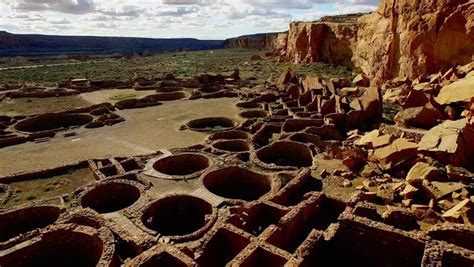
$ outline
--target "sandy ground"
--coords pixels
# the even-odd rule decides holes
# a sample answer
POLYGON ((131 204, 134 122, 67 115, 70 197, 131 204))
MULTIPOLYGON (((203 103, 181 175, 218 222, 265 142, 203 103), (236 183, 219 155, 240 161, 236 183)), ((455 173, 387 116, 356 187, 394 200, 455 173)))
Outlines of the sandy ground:
POLYGON ((109 98, 119 95, 135 95, 137 99, 139 98, 158 93, 154 90, 141 91, 137 91, 133 89, 110 89, 112 90, 93 91, 95 92, 85 93, 81 94, 80 97, 85 100, 93 104, 98 104, 107 102, 110 103, 114 104, 119 101, 112 100, 109 98))
POLYGON ((2 101, 0 101, 0 115, 15 116, 28 116, 41 114, 51 112, 61 112, 77 108, 91 106, 90 102, 85 100, 78 96, 63 96, 65 97, 42 98, 29 98, 9 99, 5 99, 2 101))
POLYGON ((2 149, 0 151, 0 176, 18 172, 54 167, 87 159, 115 156, 129 156, 150 153, 163 148, 185 147, 200 143, 206 138, 207 134, 189 131, 179 131, 179 128, 190 120, 203 117, 216 116, 225 116, 242 122, 238 115, 238 110, 234 105, 240 100, 236 98, 230 99, 220 99, 175 101, 166 103, 161 106, 142 109, 118 111, 127 121, 114 126, 97 129, 80 129, 77 136, 65 138, 60 134, 55 139, 45 143, 29 143, 2 149))

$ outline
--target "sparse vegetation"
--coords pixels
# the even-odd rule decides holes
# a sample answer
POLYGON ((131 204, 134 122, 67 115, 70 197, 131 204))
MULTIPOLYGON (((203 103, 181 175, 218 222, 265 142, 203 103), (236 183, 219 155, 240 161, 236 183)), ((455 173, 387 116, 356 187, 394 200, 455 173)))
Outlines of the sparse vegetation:
POLYGON ((385 122, 392 123, 394 122, 394 118, 396 115, 401 109, 400 107, 388 102, 384 102, 383 105, 383 118, 385 122))
POLYGON ((75 198, 73 194, 71 193, 63 197, 63 199, 65 203, 65 204, 69 204, 72 203, 72 202, 74 199, 75 198))
POLYGON ((26 195, 26 200, 31 201, 36 199, 36 194, 33 192, 28 192, 26 195))
POLYGON ((58 204, 59 196, 69 195, 70 200, 63 198, 66 203, 74 200, 74 196, 73 191, 78 187, 88 183, 94 179, 89 172, 88 169, 82 169, 78 170, 71 170, 66 174, 46 179, 39 179, 12 183, 11 185, 14 191, 11 197, 5 202, 3 207, 11 207, 28 203, 32 201, 43 204, 46 203, 58 204))
MULTIPOLYGON (((131 78, 138 73, 142 76, 149 78, 156 77, 161 77, 167 73, 173 73, 186 79, 202 73, 216 74, 220 73, 231 74, 235 68, 239 68, 243 79, 252 79, 254 84, 260 84, 269 79, 277 79, 280 73, 290 66, 300 75, 314 75, 324 79, 335 77, 353 77, 357 74, 345 67, 321 63, 315 63, 303 65, 295 65, 288 63, 281 63, 274 59, 264 58, 265 51, 242 49, 223 49, 221 50, 166 53, 154 54, 146 57, 140 56, 125 58, 110 57, 108 58, 100 57, 84 64, 65 66, 55 66, 30 69, 21 69, 0 71, 0 81, 12 83, 35 83, 45 86, 53 86, 59 81, 64 81, 72 77, 77 78, 86 77, 97 80, 104 79, 116 79, 123 80, 131 78), (250 61, 251 56, 256 54, 262 55, 263 60, 255 62, 250 61)), ((64 63, 64 60, 52 61, 48 59, 48 63, 36 62, 34 64, 47 64, 64 63)), ((70 63, 78 63, 71 60, 70 63)))
POLYGON ((15 67, 27 65, 29 62, 29 60, 27 58, 19 56, 15 57, 7 58, 2 59, 3 63, 4 61, 5 66, 10 67, 15 67))
POLYGON ((205 132, 214 133, 219 132, 224 130, 227 129, 221 126, 216 126, 216 127, 204 129, 207 131, 205 132))
POLYGON ((56 187, 52 185, 48 185, 44 188, 44 192, 49 192, 54 190, 55 188, 56 187))

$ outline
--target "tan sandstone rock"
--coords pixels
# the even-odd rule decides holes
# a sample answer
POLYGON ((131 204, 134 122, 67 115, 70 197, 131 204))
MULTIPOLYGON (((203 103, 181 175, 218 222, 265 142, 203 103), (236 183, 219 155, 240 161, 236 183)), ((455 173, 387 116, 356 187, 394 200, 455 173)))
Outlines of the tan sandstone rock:
POLYGON ((354 78, 353 83, 357 85, 358 86, 365 87, 369 87, 370 85, 370 79, 364 74, 359 74, 354 78))
POLYGON ((307 77, 306 77, 302 84, 305 92, 309 91, 313 89, 319 89, 324 88, 323 82, 321 78, 309 76, 307 77))
POLYGON ((413 1, 409 0, 382 0, 377 11, 362 17, 358 20, 357 46, 354 52, 354 64, 359 67, 371 78, 373 83, 377 84, 396 77, 407 77, 413 79, 419 76, 438 72, 441 69, 457 65, 463 65, 471 62, 474 51, 474 35, 472 34, 474 26, 474 18, 473 14, 474 6, 469 0, 442 0, 438 1, 430 0, 413 1))
POLYGON ((422 185, 422 189, 423 189, 425 193, 429 198, 437 200, 449 195, 465 187, 462 183, 442 182, 430 182, 432 183, 422 185))
POLYGON ((286 49, 286 39, 287 35, 284 33, 270 33, 266 34, 247 35, 229 39, 224 42, 224 47, 229 48, 257 49, 264 49, 279 50, 286 49))
POLYGON ((434 167, 427 163, 421 162, 419 162, 412 167, 408 173, 406 179, 411 185, 419 185, 424 180, 433 180, 439 177, 440 173, 438 169, 434 167))
POLYGON ((456 166, 464 167, 470 170, 474 169, 474 143, 474 126, 468 124, 468 118, 467 118, 455 121, 447 121, 433 128, 424 135, 419 144, 419 151, 423 153, 429 154, 441 161, 456 166))
POLYGON ((287 59, 295 63, 305 63, 319 61, 323 61, 353 67, 354 65, 352 61, 353 50, 355 45, 357 29, 356 24, 356 19, 361 15, 352 15, 354 18, 348 18, 345 22, 335 21, 328 19, 323 19, 317 22, 295 22, 290 24, 286 55, 287 59))
POLYGON ((421 91, 415 90, 411 90, 408 94, 406 98, 404 100, 401 106, 405 109, 425 106, 429 101, 429 99, 426 94, 421 91))
POLYGON ((469 200, 471 199, 465 199, 451 209, 446 212, 442 215, 443 218, 449 221, 458 223, 464 221, 463 218, 463 214, 464 216, 466 215, 468 211, 472 209, 473 203, 469 200))
POLYGON ((362 138, 355 142, 356 145, 363 146, 367 146, 372 144, 373 140, 381 135, 381 134, 379 130, 373 130, 373 131, 366 133, 362 138))
POLYGON ((446 86, 442 88, 439 94, 435 99, 439 104, 444 105, 460 102, 464 102, 466 103, 471 101, 474 97, 474 77, 468 77, 470 78, 463 79, 446 86))
POLYGON ((440 111, 432 106, 430 103, 422 107, 417 107, 405 109, 401 111, 396 115, 394 119, 397 124, 422 128, 428 129, 438 124, 442 120, 444 119, 444 114, 440 111))
POLYGON ((375 150, 374 154, 374 158, 379 162, 379 166, 384 170, 389 170, 403 163, 412 159, 417 155, 417 151, 418 145, 403 138, 398 138, 393 143, 388 146, 381 148, 375 150))

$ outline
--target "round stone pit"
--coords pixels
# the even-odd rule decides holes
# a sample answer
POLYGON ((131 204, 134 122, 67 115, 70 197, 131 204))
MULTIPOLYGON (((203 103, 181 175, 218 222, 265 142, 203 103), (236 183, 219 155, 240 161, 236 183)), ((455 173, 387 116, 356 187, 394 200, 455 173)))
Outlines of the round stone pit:
POLYGON ((264 147, 252 153, 251 157, 252 161, 258 165, 268 169, 295 169, 307 167, 311 167, 313 163, 313 157, 311 149, 306 145, 301 143, 290 141, 278 141, 264 147))
POLYGON ((171 86, 167 87, 162 87, 156 90, 159 93, 163 93, 178 92, 183 91, 183 88, 181 87, 174 86, 171 86))
POLYGON ((207 138, 211 141, 222 140, 245 140, 249 138, 249 134, 246 132, 238 130, 231 130, 233 131, 228 131, 214 133, 207 138))
POLYGON ((20 209, 0 214, 0 243, 7 241, 10 239, 33 230, 46 227, 56 222, 61 214, 61 208, 54 206, 34 206, 20 209))
POLYGON ((210 167, 212 162, 210 158, 202 154, 194 153, 183 153, 168 156, 158 159, 154 161, 152 160, 149 164, 148 170, 145 174, 153 177, 172 180, 183 180, 196 178, 206 171, 210 167))
POLYGON ((154 100, 155 101, 164 101, 162 102, 169 101, 174 101, 184 99, 188 97, 188 96, 185 92, 179 91, 175 92, 165 92, 152 95, 145 97, 145 98, 154 100))
POLYGON ((245 111, 240 113, 239 115, 243 118, 248 119, 259 118, 263 118, 268 116, 268 114, 266 111, 262 110, 252 110, 248 111, 245 111))
POLYGON ((251 146, 250 143, 244 140, 221 140, 213 143, 212 146, 215 149, 222 152, 241 153, 247 152, 251 150, 251 146))
POLYGON ((79 199, 80 205, 84 208, 90 208, 101 214, 115 212, 122 210, 131 206, 140 198, 144 187, 141 184, 127 180, 108 180, 108 181, 96 184, 90 189, 82 193, 79 199))
POLYGON ((195 239, 201 237, 213 225, 217 218, 217 212, 210 203, 200 198, 194 196, 183 194, 178 194, 174 195, 169 195, 153 202, 144 208, 141 218, 141 222, 147 231, 155 235, 159 234, 168 237, 173 240, 178 240, 182 241, 195 239))
POLYGON ((57 130, 63 128, 69 128, 75 126, 82 126, 87 124, 93 121, 93 117, 88 115, 71 114, 59 113, 48 113, 31 118, 21 121, 14 126, 15 129, 19 131, 32 133, 39 132, 57 130))
POLYGON ((207 118, 203 118, 189 121, 186 125, 187 128, 191 130, 201 132, 224 131, 230 130, 236 127, 237 123, 231 119, 224 117, 209 117, 207 118))
POLYGON ((206 174, 203 179, 203 184, 208 191, 216 195, 226 199, 241 201, 252 201, 257 200, 272 191, 275 186, 275 183, 272 178, 266 175, 260 174, 238 166, 232 166, 221 169, 212 171, 206 174))
POLYGON ((115 249, 113 235, 108 229, 104 228, 96 229, 89 227, 70 224, 55 226, 53 230, 46 232, 37 237, 26 241, 14 248, 8 253, 0 257, 0 266, 17 266, 21 267, 34 266, 69 266, 73 267, 92 266, 113 266, 115 249))
POLYGON ((260 103, 254 102, 239 102, 241 103, 237 103, 236 106, 240 108, 247 109, 255 109, 262 108, 262 105, 260 103))

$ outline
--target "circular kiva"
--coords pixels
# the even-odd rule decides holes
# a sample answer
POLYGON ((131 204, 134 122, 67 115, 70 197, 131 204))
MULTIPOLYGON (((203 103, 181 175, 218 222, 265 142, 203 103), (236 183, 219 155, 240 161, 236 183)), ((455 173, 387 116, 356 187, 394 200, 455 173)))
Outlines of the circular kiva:
POLYGON ((291 135, 289 138, 289 140, 297 142, 309 144, 313 144, 319 148, 322 149, 326 148, 324 143, 318 135, 311 134, 302 132, 298 133, 296 133, 291 135))
POLYGON ((182 87, 174 86, 170 86, 166 87, 162 87, 156 90, 157 92, 162 93, 178 92, 183 90, 183 88, 182 87))
POLYGON ((193 153, 185 153, 183 154, 177 154, 162 158, 153 163, 152 167, 154 171, 159 172, 153 176, 170 179, 189 179, 197 177, 203 173, 211 164, 211 160, 207 157, 201 154, 193 153))
POLYGON ((235 152, 233 153, 247 152, 251 150, 251 146, 250 143, 244 140, 223 140, 219 141, 216 141, 216 142, 212 144, 212 147, 218 150, 225 152, 235 152))
POLYGON ((260 103, 254 102, 240 102, 242 103, 237 103, 236 106, 240 108, 247 109, 255 109, 262 108, 262 105, 260 103))
POLYGON ((49 113, 45 114, 21 121, 14 126, 15 130, 26 132, 37 132, 55 130, 63 128, 67 128, 75 126, 80 126, 85 125, 89 123, 93 120, 93 117, 88 115, 69 114, 61 113, 49 113))
POLYGON ((248 111, 245 111, 240 113, 239 115, 243 118, 249 119, 256 118, 263 118, 268 116, 268 114, 266 111, 262 110, 252 110, 248 111))
POLYGON ((109 180, 109 181, 97 184, 89 190, 83 193, 80 198, 79 202, 83 208, 90 208, 101 214, 119 211, 128 207, 135 203, 141 197, 141 185, 135 182, 126 180, 109 180))
POLYGON ((212 141, 219 140, 234 140, 238 139, 245 140, 249 138, 249 134, 246 132, 238 130, 231 130, 233 131, 228 131, 218 132, 213 134, 208 137, 208 139, 212 141))
POLYGON ((203 183, 206 189, 214 194, 224 198, 236 200, 253 201, 260 198, 272 190, 272 178, 262 174, 256 173, 241 167, 236 166, 232 166, 207 173, 203 179, 203 183))
POLYGON ((179 91, 177 92, 165 92, 147 96, 146 95, 145 99, 150 99, 154 101, 173 101, 187 98, 187 94, 185 92, 179 91))
POLYGON ((115 250, 114 242, 112 233, 106 228, 95 229, 90 227, 67 224, 57 226, 52 230, 32 239, 26 241, 18 246, 13 248, 6 254, 0 257, 0 266, 17 266, 21 267, 34 266, 62 266, 69 266, 73 267, 88 266, 112 266, 115 250))
POLYGON ((202 85, 198 90, 199 92, 206 93, 213 93, 218 92, 222 90, 221 86, 211 85, 202 85))
POLYGON ((278 141, 264 147, 258 150, 252 154, 252 160, 257 164, 263 167, 270 169, 281 169, 294 168, 311 167, 313 159, 312 153, 309 147, 304 144, 291 141, 278 141))
POLYGON ((36 229, 43 228, 56 222, 59 217, 61 213, 61 208, 54 206, 33 206, 0 214, 0 243, 7 241, 12 238, 36 229))
POLYGON ((210 228, 217 218, 217 212, 208 202, 200 198, 194 196, 182 194, 183 195, 172 195, 166 196, 152 203, 145 208, 141 217, 141 221, 146 228, 161 235, 169 237, 174 240, 190 240, 201 236, 210 228))
POLYGON ((190 121, 186 124, 186 127, 191 130, 196 131, 204 132, 217 131, 221 131, 230 130, 236 127, 237 123, 231 119, 223 117, 209 117, 207 118, 203 118, 190 121))

